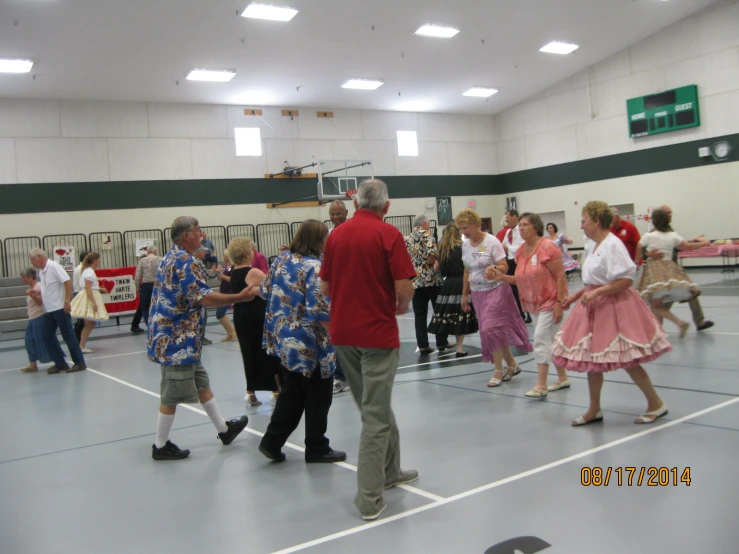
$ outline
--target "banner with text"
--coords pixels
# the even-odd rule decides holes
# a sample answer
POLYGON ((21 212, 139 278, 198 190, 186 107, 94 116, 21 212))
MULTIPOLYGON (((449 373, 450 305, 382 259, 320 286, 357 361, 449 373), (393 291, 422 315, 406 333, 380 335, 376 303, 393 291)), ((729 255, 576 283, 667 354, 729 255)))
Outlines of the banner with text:
POLYGON ((134 279, 136 267, 127 267, 123 268, 99 269, 96 272, 100 286, 100 290, 106 309, 110 315, 118 315, 126 313, 133 313, 138 309, 139 299, 134 279))

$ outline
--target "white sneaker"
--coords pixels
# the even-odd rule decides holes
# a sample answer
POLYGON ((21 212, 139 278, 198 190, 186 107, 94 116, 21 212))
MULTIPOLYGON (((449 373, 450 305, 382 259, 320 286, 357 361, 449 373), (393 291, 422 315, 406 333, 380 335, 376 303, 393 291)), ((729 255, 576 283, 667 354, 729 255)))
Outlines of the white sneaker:
POLYGON ((350 391, 350 387, 346 381, 335 379, 334 382, 333 388, 333 392, 334 394, 343 392, 350 391))
POLYGON ((90 354, 95 352, 95 351, 89 348, 83 348, 85 349, 81 349, 82 353, 86 354, 90 354))

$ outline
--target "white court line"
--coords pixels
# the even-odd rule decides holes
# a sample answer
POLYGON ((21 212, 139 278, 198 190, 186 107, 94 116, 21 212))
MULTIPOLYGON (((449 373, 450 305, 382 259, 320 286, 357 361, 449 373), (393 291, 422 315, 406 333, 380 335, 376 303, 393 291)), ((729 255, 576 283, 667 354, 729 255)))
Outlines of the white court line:
POLYGON ((704 331, 703 334, 716 335, 723 335, 738 336, 739 334, 739 333, 725 332, 716 332, 704 331))
POLYGON ((738 397, 717 405, 662 424, 588 450, 488 484, 402 513, 369 523, 364 524, 330 535, 278 551, 271 554, 288 554, 348 536, 383 525, 475 495, 542 472, 588 456, 650 434, 658 432, 673 426, 739 402, 738 397))
MULTIPOLYGON (((120 354, 103 356, 95 357, 86 357, 85 359, 86 361, 90 360, 94 360, 110 358, 130 355, 144 353, 148 351, 138 351, 136 352, 124 353, 120 354)), ((6 369, 0 370, 0 372, 5 372, 21 370, 23 368, 13 368, 11 369, 6 369)))
MULTIPOLYGON (((160 398, 159 394, 153 392, 128 382, 88 367, 87 371, 106 378, 123 385, 156 398, 160 398)), ((445 498, 434 494, 409 485, 399 485, 398 487, 436 502, 443 500, 445 498)), ((208 417, 206 411, 187 404, 178 405, 183 408, 208 417)), ((358 468, 351 464, 344 462, 332 464, 356 472, 358 468)), ((284 446, 300 452, 305 452, 305 448, 288 442, 284 446)), ((245 431, 250 433, 259 437, 263 437, 265 433, 246 427, 245 431)))
MULTIPOLYGON (((416 367, 445 362, 452 361, 450 360, 435 360, 437 361, 432 361, 404 366, 399 367, 396 369, 403 369, 416 367)), ((482 358, 482 353, 477 355, 471 355, 461 359, 462 360, 470 359, 475 358, 482 358)), ((466 365, 464 364, 455 364, 458 365, 466 365)))

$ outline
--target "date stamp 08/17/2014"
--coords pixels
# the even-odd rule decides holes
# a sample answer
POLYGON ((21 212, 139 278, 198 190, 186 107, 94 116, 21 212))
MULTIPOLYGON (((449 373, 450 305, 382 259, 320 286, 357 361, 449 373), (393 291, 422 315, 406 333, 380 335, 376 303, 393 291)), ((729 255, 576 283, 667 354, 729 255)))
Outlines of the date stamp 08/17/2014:
POLYGON ((685 485, 690 487, 691 481, 691 469, 689 466, 682 469, 675 467, 671 468, 665 467, 582 467, 581 472, 581 486, 607 486, 611 485, 622 486, 642 486, 661 487, 685 485))

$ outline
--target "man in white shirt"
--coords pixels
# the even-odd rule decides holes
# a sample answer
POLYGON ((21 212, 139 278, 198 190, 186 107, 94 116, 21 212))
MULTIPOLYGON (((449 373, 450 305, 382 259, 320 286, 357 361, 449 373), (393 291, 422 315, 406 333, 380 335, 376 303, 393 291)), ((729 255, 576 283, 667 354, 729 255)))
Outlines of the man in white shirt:
POLYGON ((32 264, 39 272, 39 279, 41 286, 41 292, 31 293, 36 299, 40 296, 46 311, 44 318, 46 346, 55 365, 47 370, 49 374, 54 374, 65 369, 68 373, 87 369, 84 357, 74 333, 70 314, 71 310, 72 284, 69 276, 59 264, 48 259, 46 252, 39 248, 29 251, 29 258, 32 264), (59 329, 75 364, 70 368, 66 362, 62 349, 56 336, 57 327, 59 329))
MULTIPOLYGON (((80 263, 75 268, 73 272, 72 281, 73 290, 72 299, 81 291, 79 283, 82 271, 82 262, 89 253, 90 252, 84 251, 80 253, 79 259, 80 263)), ((79 343, 81 340, 81 334, 84 327, 84 319, 79 318, 75 320, 74 329, 75 335, 79 343)))
MULTIPOLYGON (((509 228, 504 237, 503 246, 506 251, 509 269, 506 275, 514 275, 516 268, 515 256, 518 249, 523 243, 518 226, 519 214, 517 210, 513 209, 506 212, 505 217, 506 226, 509 228)), ((521 316, 527 324, 532 322, 530 314, 522 312, 521 305, 517 286, 511 285, 516 302, 521 316)))

